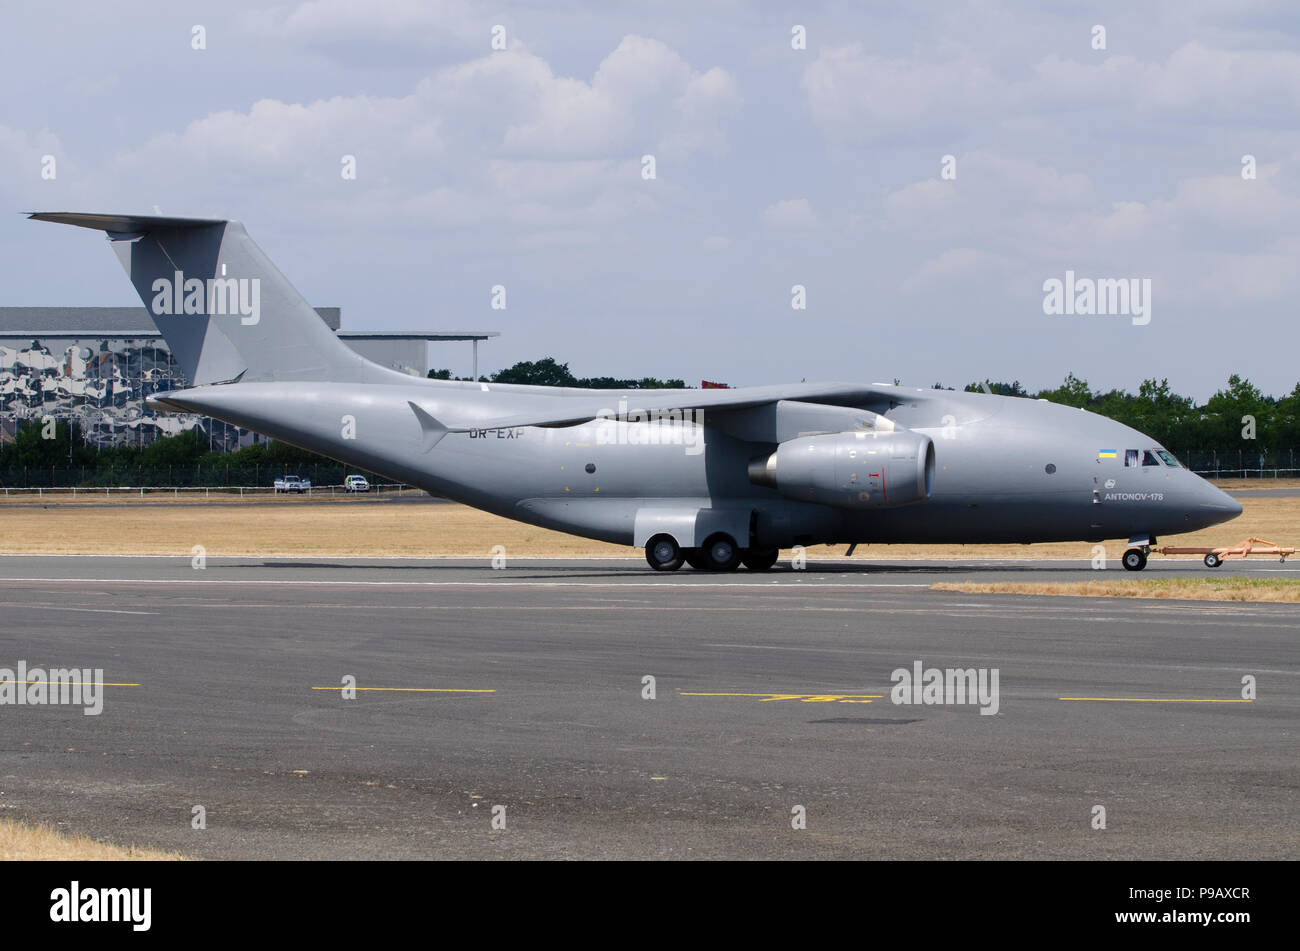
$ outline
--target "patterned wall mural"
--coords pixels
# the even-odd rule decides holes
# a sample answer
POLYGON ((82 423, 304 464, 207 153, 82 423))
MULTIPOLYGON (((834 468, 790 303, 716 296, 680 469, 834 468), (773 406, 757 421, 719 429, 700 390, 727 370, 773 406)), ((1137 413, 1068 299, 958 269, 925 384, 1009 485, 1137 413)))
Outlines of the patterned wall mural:
POLYGON ((235 449, 253 442, 252 433, 206 417, 153 412, 145 406, 145 399, 153 393, 182 388, 188 385, 162 338, 94 338, 21 340, 0 337, 0 425, 6 438, 12 438, 19 423, 51 416, 60 421, 77 421, 87 444, 103 447, 118 445, 146 445, 159 437, 199 427, 208 434, 214 449, 235 449))

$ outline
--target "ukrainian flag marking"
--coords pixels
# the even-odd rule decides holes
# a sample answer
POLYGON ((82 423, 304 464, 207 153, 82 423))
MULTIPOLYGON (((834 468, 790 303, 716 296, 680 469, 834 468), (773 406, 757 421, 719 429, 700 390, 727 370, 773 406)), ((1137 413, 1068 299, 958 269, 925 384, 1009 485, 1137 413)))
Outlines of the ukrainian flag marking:
POLYGON ((1098 459, 1117 459, 1117 450, 1111 449, 1098 449, 1098 459))

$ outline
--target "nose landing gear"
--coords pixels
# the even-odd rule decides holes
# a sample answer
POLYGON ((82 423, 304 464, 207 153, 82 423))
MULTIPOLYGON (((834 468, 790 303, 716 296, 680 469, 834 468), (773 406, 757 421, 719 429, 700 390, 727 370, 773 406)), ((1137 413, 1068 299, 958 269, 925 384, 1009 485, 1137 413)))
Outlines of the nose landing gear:
POLYGON ((1144 546, 1140 548, 1130 548, 1125 551, 1122 560, 1123 567, 1127 570, 1132 571, 1141 571, 1146 567, 1148 559, 1149 547, 1144 546))

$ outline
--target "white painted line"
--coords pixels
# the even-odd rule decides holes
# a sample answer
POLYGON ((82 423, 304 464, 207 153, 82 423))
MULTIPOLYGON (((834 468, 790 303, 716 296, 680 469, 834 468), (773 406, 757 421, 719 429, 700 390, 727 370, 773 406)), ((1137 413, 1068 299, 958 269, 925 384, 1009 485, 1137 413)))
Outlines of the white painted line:
MULTIPOLYGON (((1003 564, 1030 564, 1048 562, 1091 564, 1088 556, 1065 557, 1029 556, 1018 558, 980 558, 946 559, 930 556, 900 556, 882 552, 870 558, 810 558, 810 563, 829 568, 842 567, 866 567, 897 562, 928 563, 947 566, 1003 564)), ((305 559, 340 562, 377 561, 406 562, 487 562, 491 555, 399 556, 330 555, 306 553, 270 555, 260 554, 208 554, 209 560, 233 560, 256 559, 267 561, 287 560, 300 561, 305 559)), ((0 558, 63 558, 67 559, 96 558, 187 560, 193 556, 189 551, 172 554, 117 554, 93 552, 81 553, 42 553, 0 552, 0 558)), ((643 557, 634 555, 622 556, 579 556, 518 555, 510 557, 512 561, 544 561, 566 563, 612 562, 644 562, 643 557)), ((1201 563, 1200 557, 1165 556, 1160 564, 1201 563)), ((1147 569, 1156 567, 1158 563, 1152 560, 1147 569)))
MULTIPOLYGON (((688 588, 772 588, 771 583, 735 582, 633 582, 628 581, 594 582, 455 581, 441 582, 404 581, 308 580, 271 580, 249 579, 245 580, 82 578, 12 578, 0 577, 0 583, 75 584, 218 585, 309 586, 452 587, 473 586, 512 587, 591 587, 604 589, 622 587, 653 588, 665 587, 688 588)), ((814 582, 788 586, 794 588, 930 588, 929 583, 832 583, 814 582)))
MULTIPOLYGON (((226 561, 256 559, 267 561, 284 560, 301 561, 305 559, 343 562, 366 561, 417 562, 441 562, 450 561, 467 562, 490 561, 491 555, 429 556, 362 556, 320 555, 305 553, 286 555, 236 554, 208 555, 209 560, 222 560, 226 561)), ((76 559, 90 558, 127 559, 189 560, 193 553, 159 554, 63 553, 38 553, 0 552, 0 558, 53 558, 76 559)), ((637 556, 597 556, 575 557, 535 556, 512 556, 511 561, 546 561, 569 562, 616 561, 643 562, 644 558, 637 556)))
POLYGON ((157 616, 160 612, 105 609, 91 609, 50 605, 30 604, 19 602, 6 602, 6 607, 22 607, 40 610, 70 611, 84 613, 107 613, 112 614, 157 616))

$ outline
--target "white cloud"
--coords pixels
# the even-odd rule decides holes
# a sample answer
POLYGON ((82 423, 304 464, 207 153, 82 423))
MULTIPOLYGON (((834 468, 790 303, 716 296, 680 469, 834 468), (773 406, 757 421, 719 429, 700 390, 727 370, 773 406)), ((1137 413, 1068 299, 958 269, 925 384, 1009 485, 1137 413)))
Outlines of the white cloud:
POLYGON ((719 68, 698 72, 660 41, 628 35, 601 63, 590 82, 556 75, 544 59, 522 50, 496 52, 434 72, 403 96, 342 96, 300 104, 264 98, 245 111, 224 110, 191 122, 183 131, 158 135, 115 160, 113 172, 121 178, 192 195, 206 182, 243 183, 273 200, 332 205, 338 215, 416 221, 432 229, 508 222, 536 228, 575 228, 647 210, 673 193, 665 183, 641 181, 640 155, 654 152, 661 166, 725 148, 721 122, 739 107, 736 81, 719 68), (344 155, 356 156, 357 180, 343 181, 339 166, 344 155))
MULTIPOLYGON (((516 57, 522 75, 514 76, 504 92, 514 97, 508 106, 517 110, 517 118, 506 131, 505 146, 512 151, 547 155, 602 154, 654 151, 674 158, 700 151, 719 153, 724 145, 718 122, 740 107, 739 87, 729 74, 716 67, 702 74, 694 72, 684 60, 660 41, 629 35, 602 62, 590 82, 555 78, 542 59, 516 57)), ((460 70, 476 71, 507 60, 503 55, 481 60, 460 70)))
POLYGON ((75 178, 77 167, 74 158, 62 145, 58 137, 48 130, 31 133, 0 124, 0 192, 15 202, 26 204, 33 202, 39 203, 48 195, 54 193, 62 195, 60 187, 75 178), (42 178, 45 155, 53 156, 56 178, 52 181, 42 178))
POLYGON ((903 281, 900 287, 901 292, 910 294, 948 284, 957 283, 966 287, 998 278, 1006 273, 1010 264, 1005 258, 977 248, 961 247, 946 250, 926 261, 903 281))
POLYGON ((1175 183, 1168 198, 1104 202, 1087 176, 983 151, 959 157, 956 182, 924 179, 895 190, 884 198, 885 215, 880 225, 885 234, 904 239, 926 257, 901 286, 912 294, 948 281, 1001 271, 1011 282, 1027 283, 1068 268, 1117 276, 1159 276, 1163 302, 1227 307, 1240 300, 1283 300, 1300 292, 1300 269, 1284 266, 1290 224, 1300 216, 1300 196, 1287 190, 1278 165, 1260 165, 1258 180, 1244 181, 1239 174, 1185 178, 1175 183))
POLYGON ((1085 134, 1094 127, 1072 128, 1071 118, 1084 108, 1105 110, 1109 126, 1141 128, 1151 119, 1256 123, 1292 128, 1296 101, 1300 101, 1300 52, 1289 50, 1215 50, 1193 40, 1173 50, 1163 62, 1144 62, 1132 56, 1099 53, 1094 60, 1067 59, 1053 53, 1034 64, 1030 76, 998 75, 972 50, 958 47, 943 59, 928 61, 914 56, 892 58, 870 53, 859 44, 827 48, 805 69, 802 82, 811 119, 835 142, 850 143, 895 138, 916 139, 977 133, 996 123, 1016 124, 1027 116, 1050 117, 1059 134, 1085 134))
POLYGON ((1081 213, 1098 207, 1090 177, 1081 173, 1066 173, 1040 163, 984 150, 956 156, 956 180, 941 180, 936 163, 934 176, 914 182, 888 193, 883 200, 885 230, 941 240, 996 248, 1008 253, 1035 254, 1058 239, 1053 232, 1081 213))
MULTIPOLYGON (((320 49, 350 60, 367 60, 395 51, 440 51, 478 47, 486 52, 490 47, 492 21, 465 0, 371 0, 363 4, 348 0, 307 0, 287 9, 282 7, 250 12, 245 18, 247 29, 253 34, 272 37, 278 42, 320 49)), ((512 40, 511 31, 507 29, 507 39, 512 40)))
POLYGON ((1175 49, 1164 63, 1144 63, 1131 56, 1109 56, 1097 63, 1082 63, 1051 56, 1035 66, 1038 106, 1091 104, 1119 106, 1143 115, 1233 122, 1262 121, 1293 122, 1295 102, 1300 101, 1300 52, 1285 50, 1239 50, 1211 49, 1194 40, 1175 49))
POLYGON ((799 198, 779 201, 765 208, 762 214, 762 221, 764 226, 775 231, 790 233, 797 233, 813 231, 821 227, 821 220, 807 198, 799 198))
POLYGON ((898 136, 913 138, 923 133, 968 125, 1000 105, 1008 87, 995 78, 985 66, 966 55, 949 61, 928 63, 912 59, 891 59, 866 52, 859 44, 824 49, 805 71, 802 82, 812 119, 832 138, 843 141, 869 141, 898 136))

